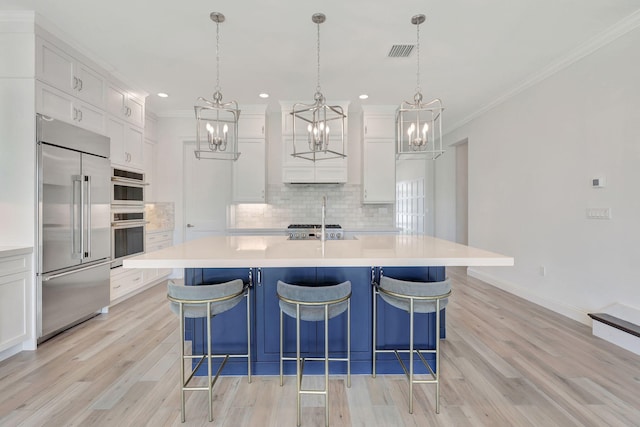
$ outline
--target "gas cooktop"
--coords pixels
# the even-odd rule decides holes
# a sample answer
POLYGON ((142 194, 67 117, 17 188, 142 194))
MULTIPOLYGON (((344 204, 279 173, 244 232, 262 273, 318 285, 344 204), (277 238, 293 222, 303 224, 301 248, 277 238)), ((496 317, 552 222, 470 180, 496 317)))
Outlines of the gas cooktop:
MULTIPOLYGON (((288 235, 290 240, 313 240, 321 238, 321 224, 292 224, 287 227, 288 235)), ((326 240, 340 240, 344 238, 341 226, 337 224, 325 224, 325 236, 326 240)))

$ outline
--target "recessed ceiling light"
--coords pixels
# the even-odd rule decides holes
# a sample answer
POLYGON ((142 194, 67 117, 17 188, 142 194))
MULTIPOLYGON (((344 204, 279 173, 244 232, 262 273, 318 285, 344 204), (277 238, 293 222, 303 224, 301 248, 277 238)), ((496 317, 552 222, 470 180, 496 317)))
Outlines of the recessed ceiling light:
POLYGON ((366 94, 363 94, 359 95, 359 98, 365 100, 363 99, 368 99, 369 96, 366 94))
POLYGON ((267 93, 261 93, 260 92, 259 97, 264 99, 269 98, 269 94, 267 93))
POLYGON ((169 95, 167 93, 161 92, 156 94, 158 95, 156 96, 163 98, 167 98, 169 95))

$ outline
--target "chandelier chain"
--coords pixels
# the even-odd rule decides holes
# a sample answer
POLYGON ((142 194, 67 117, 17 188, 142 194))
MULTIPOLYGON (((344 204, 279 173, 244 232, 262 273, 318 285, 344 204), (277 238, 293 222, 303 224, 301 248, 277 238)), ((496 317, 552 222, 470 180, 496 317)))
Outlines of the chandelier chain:
POLYGON ((219 24, 217 21, 216 26, 216 86, 215 88, 216 92, 220 92, 220 69, 219 71, 220 66, 219 45, 220 36, 219 33, 219 24))
POLYGON ((321 91, 320 82, 320 23, 317 23, 317 84, 316 91, 319 92, 321 91))
POLYGON ((417 52, 416 50, 417 56, 417 81, 416 92, 421 93, 420 80, 420 24, 416 25, 417 29, 417 52))

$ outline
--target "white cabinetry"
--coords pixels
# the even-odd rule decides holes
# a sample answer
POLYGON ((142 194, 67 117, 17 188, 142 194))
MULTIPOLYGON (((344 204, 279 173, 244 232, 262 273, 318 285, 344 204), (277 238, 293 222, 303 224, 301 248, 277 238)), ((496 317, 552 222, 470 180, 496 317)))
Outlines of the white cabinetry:
POLYGON ((105 99, 105 78, 91 67, 76 59, 72 54, 37 36, 36 41, 36 79, 45 82, 56 88, 100 109, 104 109, 105 99))
POLYGON ((265 118, 266 106, 256 106, 250 109, 246 107, 241 113, 238 126, 238 149, 241 155, 232 165, 233 199, 234 203, 265 203, 266 199, 266 160, 265 137, 265 118))
POLYGON ((115 117, 126 121, 140 128, 144 127, 145 109, 144 100, 136 96, 130 91, 121 88, 119 85, 109 82, 107 86, 107 111, 115 117))
MULTIPOLYGON (((117 303, 146 289, 156 284, 171 274, 172 268, 130 269, 126 269, 119 267, 111 270, 111 291, 110 298, 112 304, 117 303)), ((148 253, 173 245, 173 230, 162 230, 164 231, 147 232, 145 238, 145 252, 148 253)))
MULTIPOLYGON (((160 231, 156 232, 150 232, 146 234, 145 250, 147 253, 159 250, 173 245, 173 231, 160 231)), ((154 269, 143 269, 143 275, 145 283, 155 282, 168 276, 172 272, 172 268, 158 268, 154 269)))
POLYGON ((22 343, 29 338, 30 330, 30 323, 29 318, 31 314, 29 306, 32 297, 31 288, 31 249, 16 251, 0 251, 0 352, 22 343))
POLYGON ((147 111, 145 119, 143 154, 143 167, 145 175, 145 180, 147 184, 145 191, 145 197, 146 201, 152 201, 156 200, 155 195, 155 172, 156 168, 155 164, 156 154, 157 133, 156 129, 157 125, 157 120, 156 116, 147 111))
MULTIPOLYGON (((282 149, 283 157, 282 162, 283 166, 282 175, 282 179, 284 183, 346 183, 348 178, 347 169, 347 158, 340 158, 324 160, 320 160, 315 162, 305 159, 295 158, 291 155, 293 152, 293 117, 290 113, 293 106, 293 102, 281 102, 282 119, 283 145, 282 149)), ((345 139, 344 146, 345 154, 347 154, 348 117, 345 121, 344 137, 345 139)), ((296 151, 308 151, 309 147, 304 142, 296 146, 296 151)), ((341 106, 347 113, 349 102, 339 102, 331 104, 341 106)), ((306 135, 307 130, 296 125, 296 132, 303 136, 306 135)), ((337 136, 340 132, 336 129, 335 133, 337 136)), ((342 146, 334 148, 340 151, 342 146)))
POLYGON ((44 83, 36 81, 36 112, 52 117, 101 134, 105 133, 106 116, 103 110, 82 101, 66 93, 44 83))
POLYGON ((110 296, 111 302, 118 300, 125 296, 142 288, 143 284, 143 269, 126 269, 119 267, 111 270, 110 284, 111 284, 110 296))
POLYGON ((363 107, 363 164, 362 168, 363 174, 363 203, 395 203, 396 168, 395 151, 395 107, 387 106, 373 106, 371 107, 363 107))
POLYGON ((144 168, 143 162, 144 151, 143 142, 143 130, 124 121, 109 116, 107 123, 107 135, 111 140, 111 163, 125 167, 141 170, 144 168))

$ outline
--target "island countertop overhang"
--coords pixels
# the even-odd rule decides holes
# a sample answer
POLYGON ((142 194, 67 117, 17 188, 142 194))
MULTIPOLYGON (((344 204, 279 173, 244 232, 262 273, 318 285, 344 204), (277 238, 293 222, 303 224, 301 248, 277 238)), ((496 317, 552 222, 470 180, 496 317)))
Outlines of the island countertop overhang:
POLYGON ((373 266, 512 266, 515 260, 511 257, 429 236, 403 235, 366 235, 348 240, 312 241, 289 240, 284 236, 213 236, 187 242, 123 260, 123 268, 226 268, 249 267, 340 267, 373 266))

